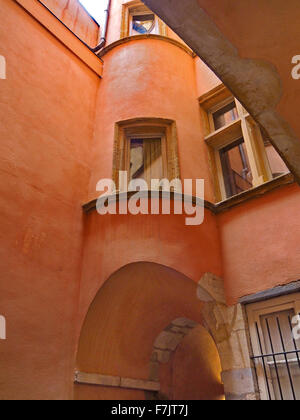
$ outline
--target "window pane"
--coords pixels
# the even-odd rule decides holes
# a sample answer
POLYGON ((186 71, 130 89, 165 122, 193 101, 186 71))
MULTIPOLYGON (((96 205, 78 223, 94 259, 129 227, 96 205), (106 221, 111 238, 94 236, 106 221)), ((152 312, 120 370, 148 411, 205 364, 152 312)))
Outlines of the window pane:
POLYGON ((152 33, 155 28, 155 18, 154 14, 147 14, 143 15, 134 15, 132 18, 132 35, 145 34, 147 34, 152 33))
POLYGON ((225 148, 220 151, 220 155, 227 197, 230 197, 252 188, 253 184, 252 183, 253 180, 245 144, 243 139, 241 139, 236 142, 225 148))
POLYGON ((215 130, 217 130, 225 126, 238 119, 239 118, 235 102, 232 102, 226 106, 217 111, 217 112, 213 113, 213 117, 215 130))
POLYGON ((266 141, 268 142, 265 142, 265 148, 273 178, 275 178, 284 174, 289 173, 289 170, 280 156, 270 142, 266 141))
POLYGON ((151 187, 151 179, 157 179, 161 180, 163 177, 163 170, 162 147, 160 138, 151 138, 149 139, 131 139, 130 150, 130 180, 140 178, 145 180, 148 184, 149 188, 151 187))
POLYGON ((130 179, 132 179, 143 178, 144 170, 144 157, 143 144, 143 140, 137 139, 133 139, 135 140, 131 140, 130 153, 130 179))

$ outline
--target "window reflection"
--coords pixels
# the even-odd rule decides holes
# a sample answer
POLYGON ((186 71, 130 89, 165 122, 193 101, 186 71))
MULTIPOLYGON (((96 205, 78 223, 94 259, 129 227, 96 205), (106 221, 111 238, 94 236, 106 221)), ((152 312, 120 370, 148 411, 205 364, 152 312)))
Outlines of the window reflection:
POLYGON ((253 185, 252 183, 253 179, 251 171, 248 157, 243 137, 237 141, 224 148, 220 150, 220 155, 223 173, 226 192, 228 198, 234 195, 238 194, 242 192, 250 189, 253 185))
POLYGON ((163 177, 163 166, 162 149, 161 138, 150 138, 148 139, 130 139, 130 180, 139 178, 144 179, 148 184, 150 188, 152 179, 157 179, 161 180, 163 177))
POLYGON ((155 28, 155 18, 154 14, 147 14, 143 15, 133 15, 132 18, 132 35, 143 34, 148 34, 152 33, 155 28))

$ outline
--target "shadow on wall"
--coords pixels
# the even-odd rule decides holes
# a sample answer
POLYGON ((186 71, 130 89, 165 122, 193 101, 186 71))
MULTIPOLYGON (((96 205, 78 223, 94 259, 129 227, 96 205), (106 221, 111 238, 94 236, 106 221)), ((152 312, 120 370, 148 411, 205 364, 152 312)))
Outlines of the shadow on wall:
POLYGON ((154 344, 153 352, 151 357, 150 374, 151 379, 159 379, 161 388, 157 398, 167 400, 224 400, 224 387, 221 380, 221 362, 217 348, 211 336, 205 328, 193 321, 183 318, 178 318, 171 323, 157 338, 154 344))

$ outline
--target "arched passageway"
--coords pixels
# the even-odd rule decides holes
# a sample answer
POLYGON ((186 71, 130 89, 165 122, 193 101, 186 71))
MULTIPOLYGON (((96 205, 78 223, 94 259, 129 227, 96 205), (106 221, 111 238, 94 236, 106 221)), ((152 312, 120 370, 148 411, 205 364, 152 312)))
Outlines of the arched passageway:
POLYGON ((156 264, 143 262, 128 265, 113 274, 99 291, 88 312, 81 333, 77 356, 75 394, 75 399, 142 399, 163 397, 170 399, 221 399, 223 392, 221 381, 221 366, 217 349, 212 338, 203 325, 202 309, 203 305, 199 297, 197 284, 185 276, 167 267, 156 264))

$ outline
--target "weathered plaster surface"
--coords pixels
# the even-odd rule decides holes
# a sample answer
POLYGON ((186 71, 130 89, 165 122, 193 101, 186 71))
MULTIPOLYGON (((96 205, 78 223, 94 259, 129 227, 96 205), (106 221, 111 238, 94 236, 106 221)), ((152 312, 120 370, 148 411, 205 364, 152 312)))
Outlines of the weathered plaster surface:
POLYGON ((245 316, 241 305, 227 306, 225 296, 224 285, 223 280, 210 273, 206 273, 199 282, 197 294, 199 299, 205 304, 202 307, 202 315, 204 320, 204 324, 213 337, 219 352, 223 372, 222 375, 226 397, 229 401, 235 399, 242 400, 257 399, 255 376, 251 365, 250 352, 245 316))

